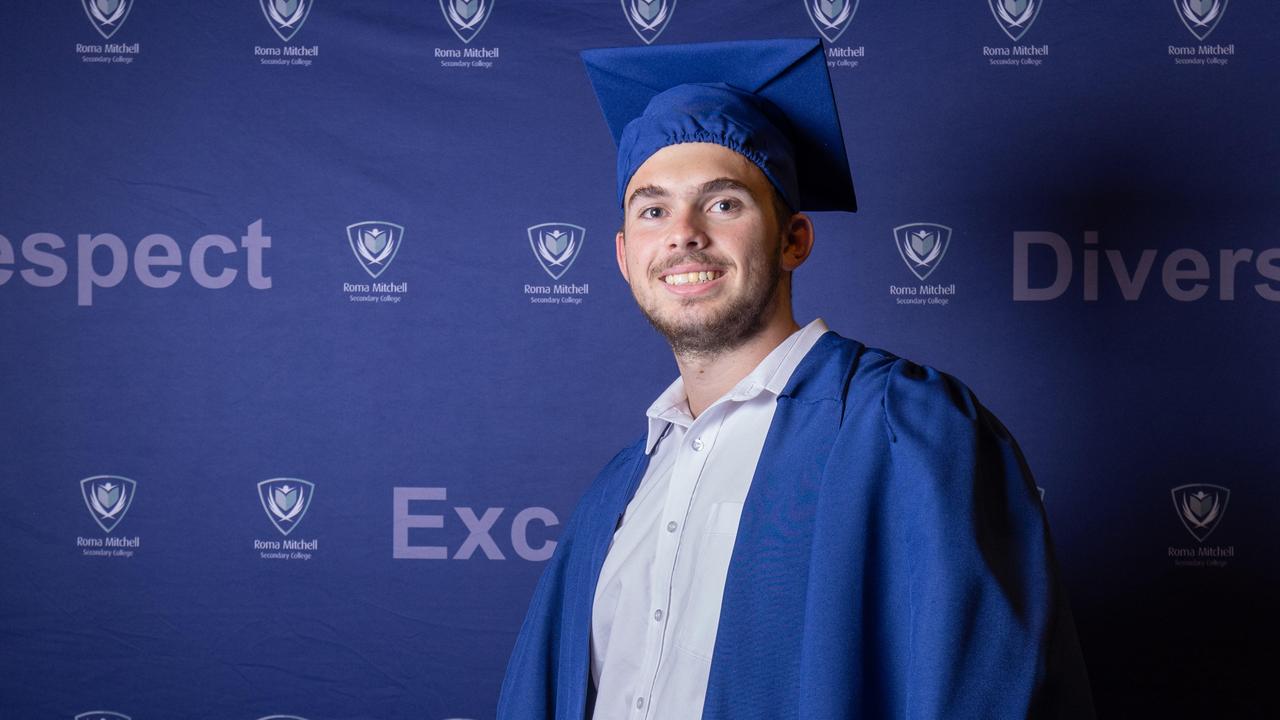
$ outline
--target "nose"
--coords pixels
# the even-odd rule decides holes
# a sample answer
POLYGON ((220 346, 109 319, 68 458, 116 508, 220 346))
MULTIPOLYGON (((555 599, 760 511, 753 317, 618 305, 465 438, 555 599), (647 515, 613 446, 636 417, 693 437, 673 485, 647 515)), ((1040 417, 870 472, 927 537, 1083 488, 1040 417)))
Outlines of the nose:
POLYGON ((699 213, 687 210, 676 213, 670 225, 667 243, 669 250, 676 251, 688 251, 704 249, 708 243, 709 239, 701 222, 701 217, 699 213))

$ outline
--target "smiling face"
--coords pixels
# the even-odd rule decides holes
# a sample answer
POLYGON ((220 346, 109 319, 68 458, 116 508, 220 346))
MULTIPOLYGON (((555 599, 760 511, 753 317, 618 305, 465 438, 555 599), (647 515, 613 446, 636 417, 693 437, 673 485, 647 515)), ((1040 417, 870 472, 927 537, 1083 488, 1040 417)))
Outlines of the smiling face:
POLYGON ((619 267, 642 311, 671 344, 677 355, 715 355, 738 347, 774 323, 793 324, 790 306, 790 272, 806 258, 812 242, 812 227, 806 216, 776 213, 774 189, 759 169, 742 156, 722 146, 706 143, 685 143, 664 147, 648 159, 631 178, 625 193, 624 228, 616 238, 619 267))

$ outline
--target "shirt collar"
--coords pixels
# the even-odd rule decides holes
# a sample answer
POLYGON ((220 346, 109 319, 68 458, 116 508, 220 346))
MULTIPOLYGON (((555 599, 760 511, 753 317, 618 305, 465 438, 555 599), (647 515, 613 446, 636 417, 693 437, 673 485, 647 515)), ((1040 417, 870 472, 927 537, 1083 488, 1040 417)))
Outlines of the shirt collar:
MULTIPOLYGON (((712 406, 727 401, 743 402, 751 399, 766 391, 776 396, 782 392, 796 368, 828 328, 820 317, 792 334, 781 343, 746 376, 712 406)), ((646 412, 649 422, 646 444, 646 454, 652 453, 655 446, 668 432, 673 424, 686 429, 695 421, 689 410, 682 377, 678 377, 651 405, 646 412)))

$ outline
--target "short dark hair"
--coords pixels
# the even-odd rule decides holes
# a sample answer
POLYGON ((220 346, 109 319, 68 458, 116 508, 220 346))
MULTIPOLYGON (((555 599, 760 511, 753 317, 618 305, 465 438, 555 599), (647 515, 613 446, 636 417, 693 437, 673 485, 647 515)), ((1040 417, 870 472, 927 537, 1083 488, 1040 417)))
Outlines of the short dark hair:
POLYGON ((779 231, 783 231, 789 221, 796 213, 787 203, 777 188, 770 185, 772 192, 772 204, 779 231))

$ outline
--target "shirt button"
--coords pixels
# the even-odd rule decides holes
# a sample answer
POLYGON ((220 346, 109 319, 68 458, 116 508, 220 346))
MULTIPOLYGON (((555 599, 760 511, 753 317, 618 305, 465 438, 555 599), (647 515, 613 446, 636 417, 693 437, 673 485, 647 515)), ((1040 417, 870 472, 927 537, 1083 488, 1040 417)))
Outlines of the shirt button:
POLYGON ((693 441, 692 446, 695 451, 701 451, 705 446, 705 442, 700 438, 698 438, 693 441))
POLYGON ((657 609, 654 614, 654 619, 657 621, 661 621, 663 617, 663 612, 661 609, 657 609))
POLYGON ((644 698, 642 697, 638 697, 636 703, 636 707, 639 708, 643 708, 644 704, 644 698))
POLYGON ((678 523, 674 521, 669 521, 666 526, 666 530, 670 533, 674 533, 678 527, 678 523))

